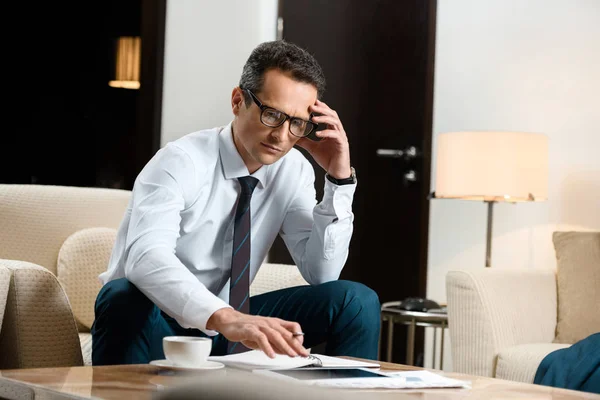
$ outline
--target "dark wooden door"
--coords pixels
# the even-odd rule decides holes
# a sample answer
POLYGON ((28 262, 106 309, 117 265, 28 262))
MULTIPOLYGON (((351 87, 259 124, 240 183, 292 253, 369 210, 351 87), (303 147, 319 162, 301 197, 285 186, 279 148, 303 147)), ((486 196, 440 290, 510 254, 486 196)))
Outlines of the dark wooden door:
MULTIPOLYGON (((283 39, 297 44, 313 54, 324 69, 328 85, 323 100, 339 114, 350 141, 352 163, 357 173, 358 185, 353 204, 355 222, 349 257, 341 278, 362 282, 377 291, 382 303, 412 296, 425 297, 426 279, 430 173, 436 0, 431 0, 285 0, 280 2, 279 11, 283 39)), ((278 238, 270 254, 270 259, 275 262, 292 262, 283 242, 278 238)), ((396 329, 394 361, 403 362, 405 353, 405 329, 396 329)), ((324 173, 314 161, 319 200, 322 196, 324 173)), ((422 360, 422 331, 417 340, 416 361, 422 360)))

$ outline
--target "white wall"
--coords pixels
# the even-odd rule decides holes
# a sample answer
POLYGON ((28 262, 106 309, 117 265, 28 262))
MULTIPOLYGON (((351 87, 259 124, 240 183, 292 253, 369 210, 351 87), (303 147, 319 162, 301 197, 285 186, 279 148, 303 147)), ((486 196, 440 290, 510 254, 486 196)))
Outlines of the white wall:
POLYGON ((225 0, 221 1, 207 0, 169 0, 167 4, 161 141, 161 145, 194 131, 227 124, 233 117, 230 104, 231 91, 238 84, 243 65, 254 47, 262 42, 276 39, 277 0, 225 0))
MULTIPOLYGON (((600 0, 439 0, 438 7, 434 107, 434 134, 457 130, 506 130, 540 132, 549 135, 549 201, 542 203, 512 205, 500 204, 495 206, 492 254, 492 268, 552 268, 556 266, 551 236, 554 230, 600 230, 600 0)), ((453 200, 432 200, 430 215, 428 283, 427 296, 441 302, 446 302, 445 277, 448 270, 484 268, 485 249, 486 207, 483 203, 453 200)), ((445 370, 452 370, 449 345, 445 353, 445 370)), ((426 362, 430 363, 431 354, 427 354, 426 362)))

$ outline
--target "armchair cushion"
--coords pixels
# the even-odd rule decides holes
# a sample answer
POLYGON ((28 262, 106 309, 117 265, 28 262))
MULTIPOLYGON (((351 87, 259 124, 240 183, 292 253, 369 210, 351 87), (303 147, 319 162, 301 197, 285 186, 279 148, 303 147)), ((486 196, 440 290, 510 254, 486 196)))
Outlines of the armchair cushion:
POLYGON ((89 228, 78 231, 68 237, 60 248, 57 265, 57 278, 62 285, 70 302, 74 315, 79 326, 79 331, 89 332, 94 320, 94 306, 96 297, 102 287, 98 275, 107 269, 112 250, 116 237, 116 229, 97 227, 99 228, 89 228))
POLYGON ((308 285, 308 283, 301 275, 296 265, 288 264, 284 264, 264 263, 260 268, 250 287, 250 296, 254 296, 272 291, 290 287, 308 285))
POLYGON ((592 334, 600 331, 600 313, 597 308, 600 303, 600 232, 556 232, 552 235, 557 259, 557 274, 558 308, 556 335, 554 342, 572 344, 582 340, 592 334))
POLYGON ((571 346, 567 344, 545 343, 535 343, 531 344, 524 344, 508 347, 501 350, 498 355, 495 378, 529 383, 533 382, 538 367, 543 359, 550 353, 556 350, 571 346))

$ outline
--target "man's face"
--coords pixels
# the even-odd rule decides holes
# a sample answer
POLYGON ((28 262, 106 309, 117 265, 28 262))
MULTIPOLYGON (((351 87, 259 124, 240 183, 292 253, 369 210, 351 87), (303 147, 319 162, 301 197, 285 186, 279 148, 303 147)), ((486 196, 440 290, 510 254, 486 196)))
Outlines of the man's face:
MULTIPOLYGON (((268 165, 274 163, 286 154, 295 144, 300 139, 289 132, 289 120, 282 125, 276 128, 265 126, 261 121, 261 109, 252 101, 246 106, 242 90, 236 87, 232 94, 232 107, 235 118, 233 125, 233 133, 235 145, 251 174, 263 165, 268 165)), ((317 90, 313 85, 295 81, 287 74, 275 69, 266 71, 262 90, 254 95, 265 105, 283 112, 290 116, 309 120, 310 112, 309 107, 315 104, 317 97, 317 90)))

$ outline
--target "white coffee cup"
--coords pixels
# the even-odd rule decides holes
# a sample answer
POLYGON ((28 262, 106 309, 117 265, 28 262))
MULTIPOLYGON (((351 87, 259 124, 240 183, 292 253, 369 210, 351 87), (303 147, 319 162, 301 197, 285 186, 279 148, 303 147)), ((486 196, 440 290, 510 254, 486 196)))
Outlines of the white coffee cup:
POLYGON ((175 365, 180 366, 189 367, 200 366, 206 362, 212 348, 212 340, 208 338, 188 336, 168 336, 163 338, 163 349, 166 359, 175 365))

